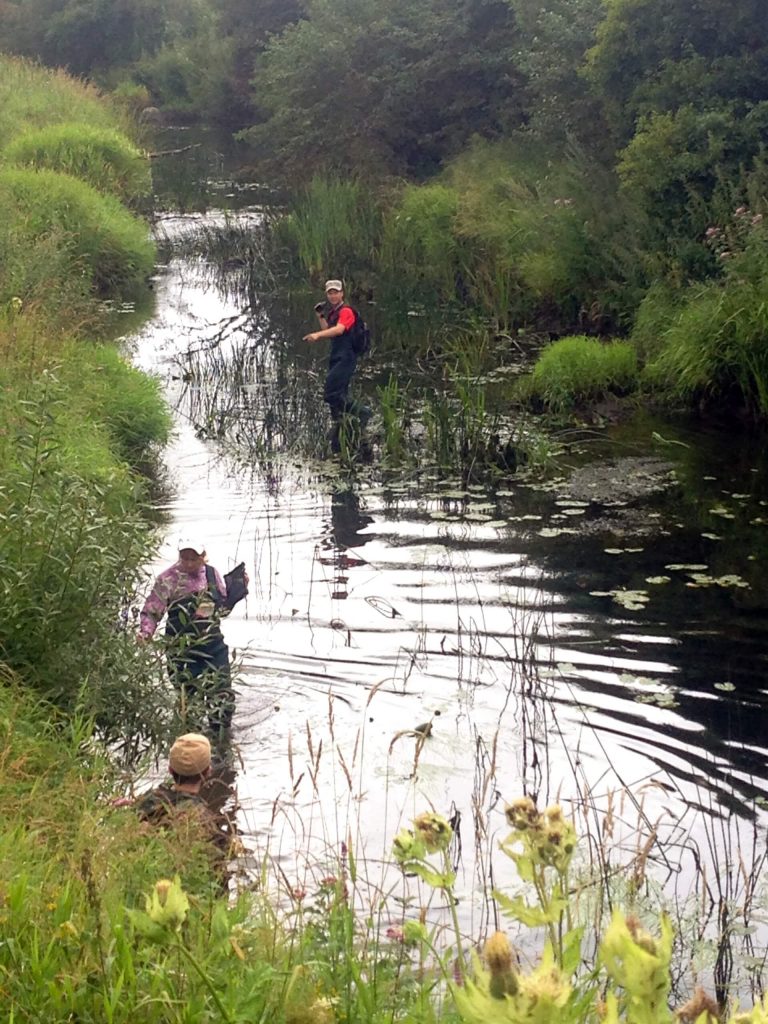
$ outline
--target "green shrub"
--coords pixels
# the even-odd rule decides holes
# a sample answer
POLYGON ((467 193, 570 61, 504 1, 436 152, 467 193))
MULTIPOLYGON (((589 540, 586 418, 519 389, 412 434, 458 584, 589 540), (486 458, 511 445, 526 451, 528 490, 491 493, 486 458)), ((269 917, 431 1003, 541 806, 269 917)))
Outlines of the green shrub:
POLYGON ((460 266, 459 243, 454 227, 459 206, 459 196, 456 190, 445 184, 434 183, 420 186, 408 186, 401 195, 399 203, 388 215, 385 221, 379 267, 387 287, 406 302, 413 301, 444 302, 455 298, 457 274, 460 266))
POLYGON ((563 412, 581 403, 598 400, 610 393, 624 394, 636 387, 638 375, 636 355, 631 343, 625 342, 605 343, 597 339, 584 336, 575 336, 558 340, 543 350, 529 378, 521 384, 522 395, 530 400, 542 402, 551 412, 563 412))
POLYGON ((0 169, 0 222, 5 224, 4 236, 13 261, 23 260, 26 248, 34 244, 39 237, 57 237, 69 259, 71 276, 83 275, 95 290, 103 294, 129 292, 152 271, 155 252, 146 225, 127 211, 115 197, 100 194, 91 186, 70 176, 47 170, 37 171, 13 168, 0 169))
POLYGON ((138 119, 142 111, 152 105, 152 97, 150 91, 145 85, 130 81, 121 81, 109 92, 109 97, 113 105, 118 109, 123 111, 133 120, 138 119))
POLYGON ((723 249, 725 271, 724 280, 689 286, 681 295, 678 308, 672 312, 662 333, 662 343, 657 355, 646 365, 645 378, 652 386, 661 389, 674 399, 690 400, 706 396, 727 401, 743 400, 756 416, 768 417, 768 233, 759 215, 752 217, 747 213, 749 227, 739 250, 723 249))
POLYGON ((66 123, 47 126, 17 136, 3 149, 2 156, 5 162, 26 167, 63 172, 88 183, 101 192, 110 193, 125 201, 148 195, 151 186, 148 160, 126 137, 117 131, 78 123, 66 123))

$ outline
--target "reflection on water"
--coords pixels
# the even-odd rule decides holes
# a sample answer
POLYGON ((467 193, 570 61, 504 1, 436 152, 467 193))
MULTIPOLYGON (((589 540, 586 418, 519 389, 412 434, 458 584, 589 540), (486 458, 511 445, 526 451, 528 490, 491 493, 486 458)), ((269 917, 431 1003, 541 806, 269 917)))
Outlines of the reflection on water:
MULTIPOLYGON (((242 302, 239 292, 220 287, 205 261, 171 254, 157 281, 157 316, 131 340, 137 363, 164 376, 177 414, 178 434, 168 454, 177 489, 158 566, 167 564, 179 533, 204 534, 212 562, 224 571, 245 558, 252 580, 251 595, 226 622, 227 640, 242 661, 235 728, 240 826, 257 850, 269 849, 287 879, 303 887, 313 872, 334 867, 342 838, 367 862, 373 892, 393 881, 382 861, 397 828, 428 806, 460 817, 462 842, 458 887, 463 925, 474 935, 495 920, 484 893, 511 878, 494 845, 505 833, 504 802, 524 792, 566 802, 586 827, 610 809, 611 845, 640 850, 650 835, 667 840, 664 850, 649 843, 650 863, 684 894, 725 886, 738 899, 748 882, 727 876, 715 884, 698 870, 715 848, 748 851, 762 834, 768 791, 764 729, 768 605, 764 577, 768 495, 765 472, 689 426, 665 424, 660 434, 685 442, 653 449, 651 421, 592 438, 570 454, 558 480, 543 483, 521 477, 505 488, 465 487, 425 468, 403 479, 380 473, 375 463, 341 471, 337 462, 311 462, 293 432, 322 437, 321 355, 299 348, 302 324, 286 298, 281 318, 242 302), (574 467, 611 461, 617 480, 609 495, 574 484, 574 467), (634 497, 631 459, 650 459, 653 472, 673 472, 678 482, 634 497), (430 722, 428 739, 415 729, 430 722)), ((189 226, 182 217, 171 227, 182 234, 189 226)))

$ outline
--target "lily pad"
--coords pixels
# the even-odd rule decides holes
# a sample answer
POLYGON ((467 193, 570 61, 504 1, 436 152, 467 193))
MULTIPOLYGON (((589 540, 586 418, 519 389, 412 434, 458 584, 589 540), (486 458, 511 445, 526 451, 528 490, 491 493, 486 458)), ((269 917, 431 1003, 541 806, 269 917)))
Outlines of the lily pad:
POLYGON ((707 570, 709 566, 705 564, 668 564, 664 567, 669 571, 687 571, 694 572, 707 570))
POLYGON ((714 689, 726 692, 730 692, 735 691, 736 688, 734 684, 730 682, 723 682, 714 684, 714 689))
POLYGON ((671 577, 667 576, 654 576, 646 578, 645 582, 649 584, 656 585, 665 584, 671 581, 671 577))
POLYGON ((614 600, 623 607, 629 610, 643 610, 650 599, 649 594, 645 591, 618 590, 613 593, 614 600))

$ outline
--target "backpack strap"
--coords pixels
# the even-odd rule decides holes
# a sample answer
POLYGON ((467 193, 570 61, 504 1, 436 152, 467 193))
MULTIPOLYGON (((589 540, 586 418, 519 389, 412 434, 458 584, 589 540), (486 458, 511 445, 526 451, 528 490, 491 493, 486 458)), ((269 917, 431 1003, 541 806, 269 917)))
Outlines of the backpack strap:
POLYGON ((224 600, 217 585, 215 573, 212 566, 206 564, 205 569, 207 588, 216 606, 218 607, 224 604, 224 600))

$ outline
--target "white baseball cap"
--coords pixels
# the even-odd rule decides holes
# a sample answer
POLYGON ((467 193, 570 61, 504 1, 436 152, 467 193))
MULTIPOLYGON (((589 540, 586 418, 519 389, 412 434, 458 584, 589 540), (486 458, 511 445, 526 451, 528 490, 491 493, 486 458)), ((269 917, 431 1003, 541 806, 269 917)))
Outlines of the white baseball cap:
POLYGON ((206 553, 206 549, 205 544, 198 539, 193 539, 185 538, 180 540, 178 546, 178 551, 191 550, 198 555, 202 555, 206 553))

